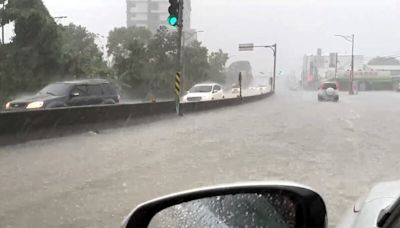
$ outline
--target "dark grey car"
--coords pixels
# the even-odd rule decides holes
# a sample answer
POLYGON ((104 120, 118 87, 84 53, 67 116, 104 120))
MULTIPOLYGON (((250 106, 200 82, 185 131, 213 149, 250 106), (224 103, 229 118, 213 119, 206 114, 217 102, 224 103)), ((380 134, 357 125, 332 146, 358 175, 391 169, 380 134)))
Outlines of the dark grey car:
POLYGON ((33 96, 15 100, 6 104, 6 110, 40 109, 57 108, 63 107, 91 105, 112 104, 120 103, 119 102, 120 97, 115 87, 111 83, 106 80, 98 79, 92 79, 88 80, 72 81, 54 83, 47 86, 33 96))

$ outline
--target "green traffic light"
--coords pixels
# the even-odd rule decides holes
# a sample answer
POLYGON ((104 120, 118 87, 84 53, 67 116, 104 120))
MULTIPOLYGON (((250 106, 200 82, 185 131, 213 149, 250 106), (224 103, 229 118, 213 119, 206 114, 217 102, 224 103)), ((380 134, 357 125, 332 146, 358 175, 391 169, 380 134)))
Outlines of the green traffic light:
POLYGON ((172 26, 176 26, 178 23, 178 18, 174 16, 170 16, 168 19, 168 23, 172 26))

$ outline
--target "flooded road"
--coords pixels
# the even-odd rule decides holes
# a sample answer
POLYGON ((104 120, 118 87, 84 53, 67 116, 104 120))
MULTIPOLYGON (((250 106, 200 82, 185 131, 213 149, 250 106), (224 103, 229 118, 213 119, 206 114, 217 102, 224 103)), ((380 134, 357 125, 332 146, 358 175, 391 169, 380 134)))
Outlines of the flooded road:
POLYGON ((340 103, 318 103, 315 92, 297 92, 280 93, 265 100, 240 106, 187 115, 181 118, 172 117, 141 125, 95 133, 90 133, 62 138, 38 141, 0 148, 0 227, 118 227, 124 216, 139 203, 164 194, 200 186, 243 181, 285 180, 299 182, 310 186, 322 194, 328 206, 329 222, 336 223, 342 214, 361 194, 367 192, 375 182, 400 179, 397 167, 399 160, 400 136, 400 95, 392 92, 370 92, 351 97, 343 92, 340 103))

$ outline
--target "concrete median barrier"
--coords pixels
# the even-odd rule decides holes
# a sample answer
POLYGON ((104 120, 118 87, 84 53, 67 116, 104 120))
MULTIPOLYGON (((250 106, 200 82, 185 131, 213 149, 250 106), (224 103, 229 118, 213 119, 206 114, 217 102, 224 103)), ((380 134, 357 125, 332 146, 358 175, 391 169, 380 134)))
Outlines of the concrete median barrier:
MULTIPOLYGON (((130 125, 138 122, 145 118, 163 115, 174 115, 175 111, 175 102, 170 101, 168 102, 133 104, 121 104, 109 106, 91 106, 45 110, 13 112, 4 112, 0 113, 0 145, 5 145, 14 144, 39 139, 55 137, 60 137, 68 134, 79 133, 101 129, 130 125)), ((262 99, 273 94, 267 93, 262 95, 238 98, 218 100, 206 102, 188 103, 183 103, 182 108, 185 113, 207 110, 237 105, 262 99)))
POLYGON ((263 99, 272 95, 272 93, 265 93, 265 94, 250 96, 245 97, 241 98, 233 98, 217 100, 204 102, 199 102, 187 103, 183 104, 183 112, 186 113, 213 109, 232 106, 250 102, 257 101, 263 99))
POLYGON ((112 126, 112 123, 121 122, 122 124, 128 121, 141 118, 159 115, 172 114, 175 112, 175 102, 164 102, 160 103, 126 104, 107 106, 92 106, 68 108, 18 112, 6 112, 0 113, 0 145, 12 144, 29 140, 61 136, 65 134, 94 130, 100 128, 107 128, 112 126))

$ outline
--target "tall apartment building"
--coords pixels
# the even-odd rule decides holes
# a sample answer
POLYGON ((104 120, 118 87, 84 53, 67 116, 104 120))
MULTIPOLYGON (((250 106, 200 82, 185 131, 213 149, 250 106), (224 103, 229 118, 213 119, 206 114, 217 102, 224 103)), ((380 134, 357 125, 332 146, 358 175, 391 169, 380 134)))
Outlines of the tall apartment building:
MULTIPOLYGON (((135 26, 140 27, 145 27, 154 33, 159 27, 164 25, 168 26, 167 20, 169 15, 168 10, 169 5, 169 0, 127 0, 127 27, 135 26)), ((184 0, 184 11, 183 15, 184 25, 184 30, 189 31, 191 27, 191 21, 190 17, 191 11, 191 0, 184 0)))

